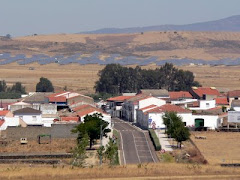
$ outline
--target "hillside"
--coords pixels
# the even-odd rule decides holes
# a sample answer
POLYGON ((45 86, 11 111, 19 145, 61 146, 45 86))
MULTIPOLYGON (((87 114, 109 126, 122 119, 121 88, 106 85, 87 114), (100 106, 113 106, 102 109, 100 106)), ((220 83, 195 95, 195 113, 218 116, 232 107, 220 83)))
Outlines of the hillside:
POLYGON ((81 32, 83 34, 105 34, 126 33, 136 33, 154 31, 199 31, 197 32, 204 31, 214 31, 218 32, 223 31, 237 32, 240 31, 240 15, 235 15, 237 16, 233 16, 226 18, 218 20, 205 22, 196 23, 183 25, 162 25, 143 27, 122 28, 106 28, 93 31, 81 32))
POLYGON ((232 59, 239 58, 240 50, 240 32, 189 32, 169 31, 161 32, 154 32, 127 34, 68 34, 46 35, 19 37, 12 40, 0 40, 0 52, 10 52, 13 54, 23 54, 27 55, 38 54, 44 54, 52 56, 61 54, 66 56, 73 55, 77 53, 90 54, 97 52, 101 52, 105 55, 114 54, 119 54, 122 56, 133 56, 144 57, 157 56, 158 60, 171 59, 187 59, 218 60, 227 58, 232 59))

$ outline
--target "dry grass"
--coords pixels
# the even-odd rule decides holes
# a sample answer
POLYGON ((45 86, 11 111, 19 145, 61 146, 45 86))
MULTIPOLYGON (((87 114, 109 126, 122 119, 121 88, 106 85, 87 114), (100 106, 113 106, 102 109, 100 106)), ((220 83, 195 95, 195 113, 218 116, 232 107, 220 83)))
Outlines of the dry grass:
POLYGON ((222 132, 194 132, 193 135, 207 136, 206 137, 208 138, 206 140, 202 139, 195 139, 194 136, 191 137, 194 142, 197 146, 203 155, 207 160, 210 164, 229 163, 240 163, 240 156, 239 152, 240 148, 240 140, 239 142, 240 137, 240 133, 222 132))
POLYGON ((128 53, 137 55, 152 56, 159 56, 159 59, 168 59, 174 57, 180 58, 201 59, 210 60, 228 58, 239 58, 239 49, 237 44, 240 40, 240 32, 176 32, 178 33, 170 32, 147 32, 143 34, 138 33, 132 34, 62 34, 44 35, 21 37, 15 38, 13 44, 19 44, 20 51, 15 49, 9 49, 9 52, 16 53, 23 53, 29 54, 44 53, 50 55, 62 53, 63 48, 69 47, 70 44, 81 43, 82 48, 86 52, 82 52, 81 48, 73 52, 72 53, 81 51, 81 53, 100 51, 108 54, 113 52, 123 54, 128 53), (52 44, 47 44, 47 47, 42 47, 42 43, 54 43, 52 44), (143 49, 141 47, 151 48, 149 50, 143 49), (30 44, 27 46, 22 46, 22 44, 30 44), (164 48, 166 44, 168 48, 164 48), (62 44, 67 43, 69 44, 62 44))
POLYGON ((160 163, 156 164, 152 164, 134 165, 111 167, 104 166, 100 168, 97 167, 81 169, 79 168, 72 168, 69 166, 64 166, 60 165, 56 167, 48 166, 37 166, 29 167, 26 165, 0 165, 0 179, 60 179, 122 179, 126 178, 137 179, 235 179, 240 178, 240 169, 232 168, 224 168, 217 166, 207 165, 195 166, 197 165, 177 164, 160 163))
MULTIPOLYGON (((40 77, 45 77, 49 79, 53 82, 56 91, 62 91, 65 85, 70 90, 80 92, 85 94, 94 93, 94 88, 95 83, 98 79, 98 71, 104 68, 104 66, 98 65, 80 65, 76 64, 64 65, 54 64, 44 65, 40 65, 36 63, 25 65, 19 65, 15 63, 5 65, 0 65, 0 74, 1 80, 5 80, 9 86, 18 81, 22 82, 24 86, 26 86, 27 91, 34 91, 37 83, 40 77), (34 67, 36 70, 29 70, 29 67, 34 67)), ((214 86, 221 91, 225 91, 237 89, 240 89, 240 80, 239 78, 240 70, 239 66, 213 66, 215 67, 207 66, 182 66, 177 68, 179 68, 192 71, 195 75, 197 80, 204 86, 210 87, 214 86)), ((157 67, 156 65, 149 65, 142 68, 153 69, 157 67)))
POLYGON ((60 91, 63 90, 64 86, 67 86, 68 90, 71 90, 79 92, 88 93, 94 93, 93 87, 98 79, 97 72, 103 68, 103 66, 95 65, 83 65, 81 66, 76 64, 66 65, 53 64, 45 65, 40 65, 36 63, 25 65, 20 65, 13 63, 14 64, 2 65, 0 67, 0 74, 1 80, 5 80, 9 86, 18 81, 23 83, 24 86, 26 86, 27 91, 35 91, 36 85, 39 81, 40 77, 45 77, 51 80, 54 86, 56 91, 60 91), (36 70, 29 70, 29 67, 34 67, 36 70))
POLYGON ((42 152, 47 153, 53 152, 70 153, 76 145, 76 139, 52 139, 52 140, 51 144, 38 144, 37 140, 30 140, 27 145, 21 145, 20 142, 15 140, 11 141, 8 142, 7 146, 1 146, 0 149, 0 153, 17 153, 21 154, 30 153, 38 153, 42 152))

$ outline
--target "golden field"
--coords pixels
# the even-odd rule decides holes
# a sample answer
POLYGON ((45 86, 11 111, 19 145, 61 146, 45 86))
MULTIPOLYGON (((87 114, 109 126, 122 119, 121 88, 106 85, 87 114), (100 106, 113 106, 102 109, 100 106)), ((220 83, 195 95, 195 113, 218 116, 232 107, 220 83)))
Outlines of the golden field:
MULTIPOLYGON (((45 77, 51 80, 57 92, 63 90, 64 86, 67 86, 68 90, 80 92, 85 94, 94 93, 94 86, 99 77, 97 75, 100 70, 105 67, 101 65, 80 65, 76 64, 62 65, 56 64, 40 65, 36 63, 29 64, 25 65, 19 65, 16 63, 5 65, 0 65, 0 74, 1 80, 5 80, 9 86, 18 81, 22 82, 25 87, 27 91, 34 91, 37 83, 40 77, 45 77), (34 68, 34 70, 29 70, 30 66, 34 68)), ((213 67, 205 65, 206 66, 183 66, 177 67, 185 70, 189 70, 193 72, 196 77, 196 80, 200 82, 204 86, 212 87, 212 86, 216 87, 221 91, 226 91, 236 89, 240 89, 240 80, 239 76, 240 72, 240 66, 213 66, 213 67)), ((156 68, 156 65, 148 65, 141 68, 156 68)))
POLYGON ((164 32, 146 32, 143 34, 139 33, 127 34, 64 34, 42 35, 21 37, 15 38, 11 41, 5 42, 0 41, 0 45, 8 45, 8 52, 17 53, 24 53, 29 55, 42 53, 50 55, 61 54, 85 53, 86 54, 98 51, 107 54, 118 53, 122 55, 157 56, 161 59, 183 58, 196 59, 211 60, 227 58, 239 58, 240 48, 239 50, 240 38, 240 32, 180 32, 166 31, 164 32), (9 45, 13 45, 12 50, 9 45))
POLYGON ((239 152, 240 146, 240 140, 239 142, 240 137, 240 133, 236 132, 192 132, 192 136, 191 137, 193 141, 197 146, 201 152, 202 154, 207 160, 210 164, 216 165, 222 163, 240 163, 240 156, 239 152), (205 139, 196 139, 195 140, 194 135, 199 136, 204 136, 207 138, 205 139))
POLYGON ((27 165, 0 165, 0 180, 9 179, 24 179, 28 180, 37 179, 53 180, 64 179, 118 179, 116 180, 125 179, 182 179, 186 180, 187 179, 191 180, 196 179, 236 179, 236 180, 240 178, 240 168, 225 168, 217 166, 207 165, 199 165, 199 166, 183 164, 167 163, 159 163, 157 164, 149 164, 135 165, 121 166, 109 167, 105 166, 101 167, 83 168, 79 168, 68 166, 59 165, 57 166, 40 166, 34 165, 30 167, 27 165))

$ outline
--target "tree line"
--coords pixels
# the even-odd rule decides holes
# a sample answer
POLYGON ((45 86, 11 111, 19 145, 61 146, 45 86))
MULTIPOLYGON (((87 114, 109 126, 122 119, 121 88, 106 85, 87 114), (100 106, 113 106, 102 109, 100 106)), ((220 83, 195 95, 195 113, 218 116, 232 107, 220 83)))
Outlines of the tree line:
MULTIPOLYGON (((20 98, 22 94, 26 94, 26 90, 25 86, 23 86, 21 82, 17 82, 11 86, 12 87, 7 86, 7 84, 5 80, 1 80, 3 81, 0 81, 0 99, 16 99, 20 98)), ((54 88, 51 81, 46 78, 42 77, 41 77, 39 82, 37 83, 36 88, 36 92, 54 92, 54 88)))
POLYGON ((99 78, 95 85, 96 92, 103 93, 116 94, 120 94, 126 92, 139 92, 140 89, 166 89, 169 91, 182 91, 180 90, 186 91, 190 90, 192 86, 201 86, 199 82, 195 81, 193 73, 190 71, 185 71, 181 69, 175 68, 172 63, 167 63, 159 68, 153 69, 155 70, 149 69, 143 69, 139 66, 134 68, 128 67, 124 67, 119 64, 110 64, 106 65, 104 69, 98 72, 99 78))
POLYGON ((12 87, 8 87, 5 80, 1 80, 3 81, 0 81, 0 95, 1 99, 9 98, 11 99, 20 98, 21 96, 21 94, 26 94, 26 92, 25 88, 22 84, 21 82, 16 82, 12 87))

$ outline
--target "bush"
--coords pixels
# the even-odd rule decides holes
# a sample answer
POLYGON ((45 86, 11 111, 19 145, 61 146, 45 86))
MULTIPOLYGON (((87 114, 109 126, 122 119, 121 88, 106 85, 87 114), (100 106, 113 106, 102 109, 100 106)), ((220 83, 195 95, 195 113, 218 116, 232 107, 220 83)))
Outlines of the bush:
POLYGON ((157 151, 161 150, 161 146, 158 138, 154 130, 153 129, 149 129, 149 134, 154 146, 156 151, 157 151))

